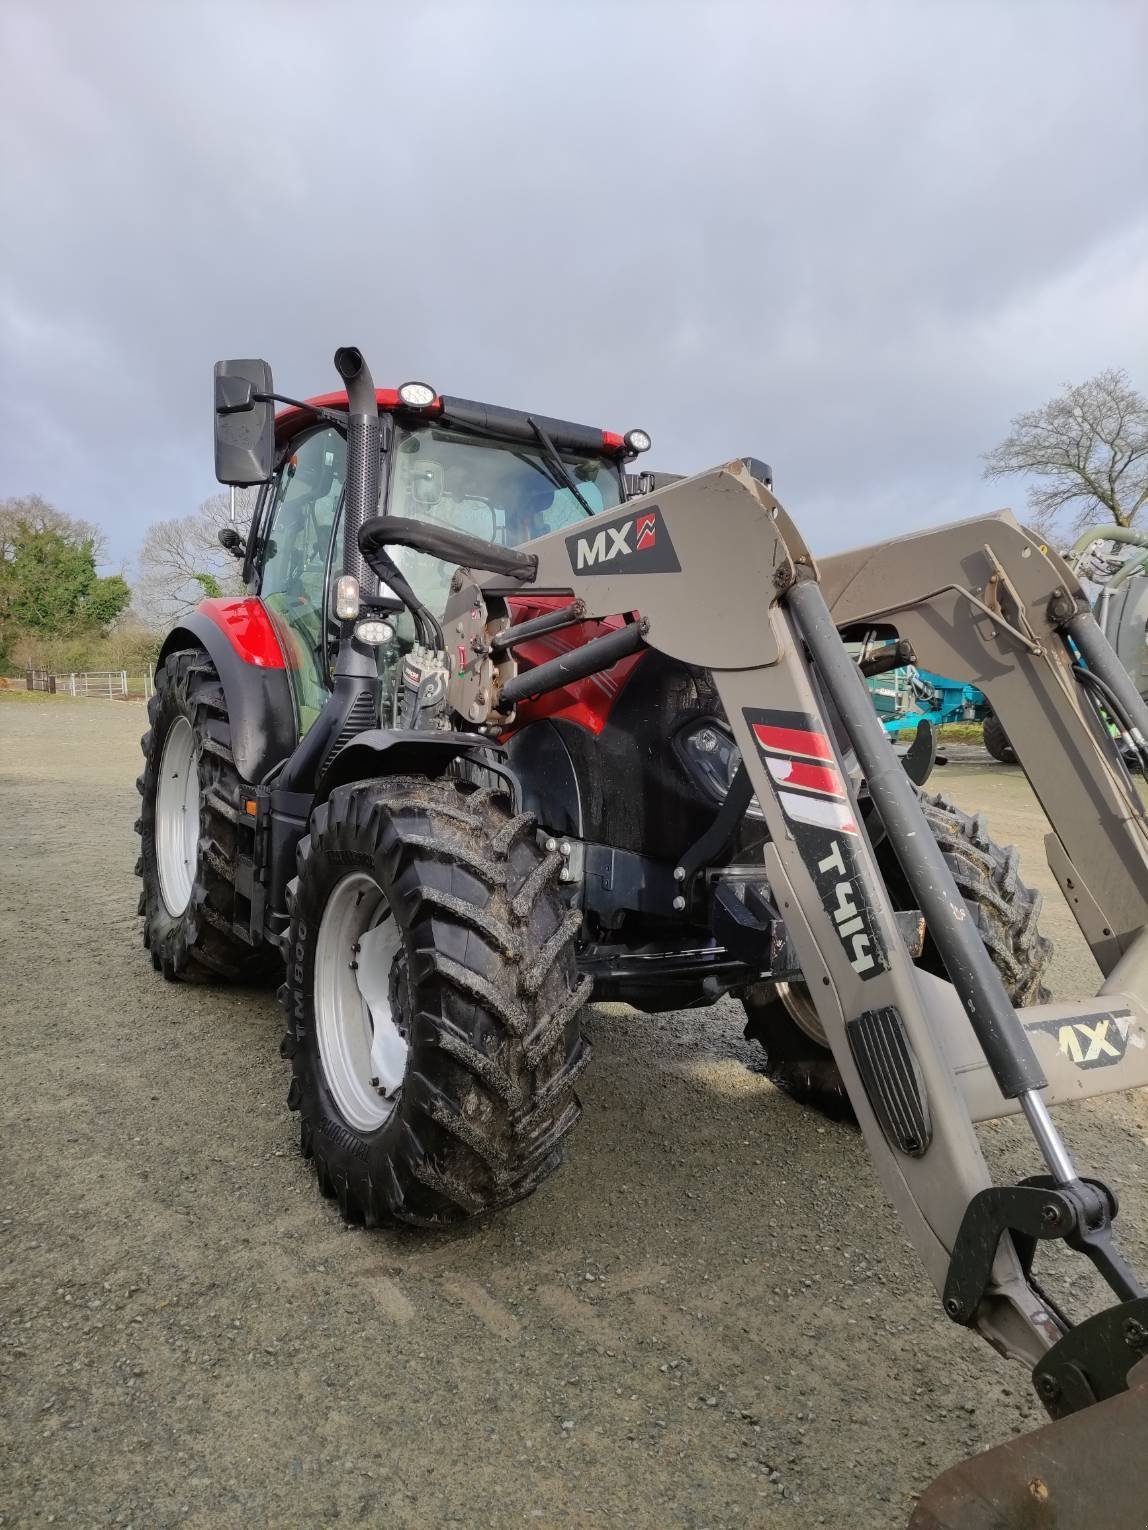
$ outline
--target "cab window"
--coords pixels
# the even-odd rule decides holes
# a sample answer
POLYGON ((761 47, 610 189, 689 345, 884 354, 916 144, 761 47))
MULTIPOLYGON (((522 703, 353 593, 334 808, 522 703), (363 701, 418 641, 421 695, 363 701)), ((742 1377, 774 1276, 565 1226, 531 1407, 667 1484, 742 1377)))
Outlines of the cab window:
MULTIPOLYGON (((488 439, 443 427, 427 426, 416 430, 397 430, 391 455, 388 512, 393 515, 437 522, 500 545, 514 546, 587 519, 587 511, 573 492, 558 481, 540 448, 530 444, 488 439)), ((560 450, 562 461, 592 515, 616 507, 622 500, 622 476, 616 460, 560 450)), ((437 614, 445 603, 453 568, 418 552, 404 549, 393 556, 424 602, 437 614)))
POLYGON ((325 660, 326 586, 327 570, 342 571, 342 498, 345 476, 346 448, 343 434, 331 427, 319 429, 297 440, 279 472, 261 549, 260 594, 276 626, 286 655, 302 734, 311 726, 327 698, 325 660))

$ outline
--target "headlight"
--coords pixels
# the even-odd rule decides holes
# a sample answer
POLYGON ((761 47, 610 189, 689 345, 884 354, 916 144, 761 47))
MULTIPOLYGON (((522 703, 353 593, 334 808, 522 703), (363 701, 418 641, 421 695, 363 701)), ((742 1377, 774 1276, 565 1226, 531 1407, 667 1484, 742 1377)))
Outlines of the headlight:
POLYGON ((649 435, 646 431, 639 429, 632 429, 626 433, 624 440, 627 447, 631 452, 640 453, 649 450, 652 443, 649 435))
MULTIPOLYGON (((680 758, 689 773, 715 803, 720 805, 727 795, 741 762, 741 752, 724 725, 713 720, 704 720, 687 726, 675 736, 674 742, 680 758)), ((755 795, 747 808, 747 817, 762 820, 764 816, 755 795)))
POLYGON ((370 646, 379 646, 389 642, 394 636, 394 627, 388 622, 376 619, 370 619, 359 622, 353 631, 356 639, 370 646))
POLYGON ((426 408, 435 403, 437 395, 433 387, 422 382, 413 381, 402 384, 398 391, 398 397, 403 405, 410 408, 426 408))

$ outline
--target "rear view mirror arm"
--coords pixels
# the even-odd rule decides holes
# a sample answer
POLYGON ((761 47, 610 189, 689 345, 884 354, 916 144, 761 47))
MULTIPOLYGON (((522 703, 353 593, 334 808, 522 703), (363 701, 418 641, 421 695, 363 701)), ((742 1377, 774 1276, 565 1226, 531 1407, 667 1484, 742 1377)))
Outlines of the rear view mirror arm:
POLYGON ((347 424, 347 415, 345 411, 334 411, 321 406, 276 393, 253 392, 251 396, 252 403, 259 402, 278 402, 304 410, 318 418, 335 426, 345 432, 347 424))

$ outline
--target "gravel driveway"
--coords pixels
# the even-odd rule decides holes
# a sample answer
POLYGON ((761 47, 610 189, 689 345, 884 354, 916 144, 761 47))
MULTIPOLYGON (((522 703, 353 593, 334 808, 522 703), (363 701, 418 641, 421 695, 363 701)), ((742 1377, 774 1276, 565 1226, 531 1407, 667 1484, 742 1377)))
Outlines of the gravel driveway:
MULTIPOLYGON (((142 708, 126 703, 0 700, 0 898, 4 1152, 0 1162, 0 1521, 6 1525, 480 1526, 903 1527, 918 1490, 948 1463, 1040 1421, 1024 1372, 945 1320, 877 1187, 855 1130, 802 1111, 755 1072, 736 1004, 654 1018, 603 1005, 588 1013, 595 1060, 581 1090, 586 1110, 563 1170, 530 1201, 488 1223, 449 1237, 345 1230, 298 1154, 274 992, 165 984, 141 949, 132 870, 142 708)), ((1019 770, 961 760, 935 778, 961 805, 984 807, 997 838, 1020 844, 1024 874, 1047 892, 1045 928, 1057 941, 1054 988, 1072 994, 1093 981, 1092 963, 1042 863, 1043 821, 1019 770)), ((1125 1251, 1148 1266, 1148 1100, 1141 1094, 1070 1108, 1060 1118, 1082 1163, 1120 1188, 1125 1251)), ((994 1164, 1013 1177, 1037 1167, 1024 1133, 1012 1122, 983 1133, 994 1164)))

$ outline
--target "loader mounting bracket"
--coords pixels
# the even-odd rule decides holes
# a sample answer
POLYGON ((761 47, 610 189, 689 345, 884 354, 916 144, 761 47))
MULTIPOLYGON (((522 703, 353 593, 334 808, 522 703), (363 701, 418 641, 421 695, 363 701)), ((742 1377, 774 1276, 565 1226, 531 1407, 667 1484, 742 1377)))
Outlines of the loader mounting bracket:
POLYGON ((1119 1208, 1114 1193, 1099 1180, 1085 1179, 1061 1185, 1049 1176, 1033 1176, 1012 1187, 989 1187, 975 1196, 966 1209, 952 1252, 944 1294, 945 1311, 956 1322, 970 1325, 991 1284, 993 1263, 1002 1234, 1010 1233, 1026 1274, 1030 1268, 1038 1240, 1061 1239, 1070 1247, 1086 1255, 1122 1301, 1143 1295, 1139 1283, 1114 1246, 1111 1237, 1112 1222, 1119 1208))
POLYGON ((1050 1349, 1033 1370, 1034 1386, 1051 1416, 1056 1419, 1126 1391, 1130 1369, 1148 1357, 1148 1297, 1141 1297, 1102 1310, 1075 1327, 1050 1349))

